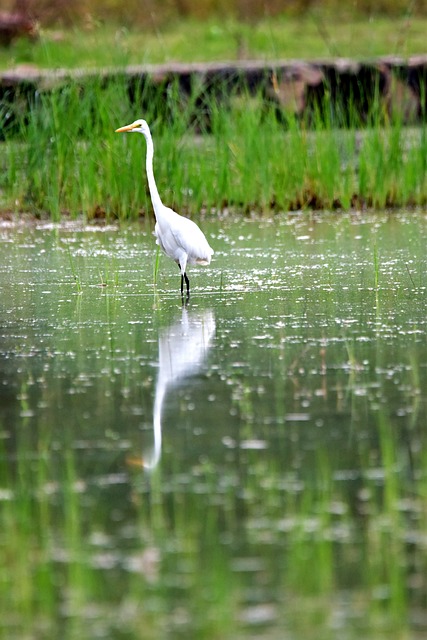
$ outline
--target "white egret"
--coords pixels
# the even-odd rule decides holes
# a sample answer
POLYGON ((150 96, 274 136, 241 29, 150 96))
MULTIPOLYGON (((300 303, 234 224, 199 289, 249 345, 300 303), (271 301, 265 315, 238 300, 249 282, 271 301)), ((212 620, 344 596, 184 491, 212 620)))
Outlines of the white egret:
POLYGON ((200 228, 191 220, 180 215, 163 204, 159 195, 153 172, 153 164, 154 146, 150 130, 146 121, 140 118, 131 124, 118 128, 115 132, 134 132, 141 133, 146 138, 146 171, 151 199, 156 219, 155 231, 156 241, 166 255, 172 258, 179 266, 181 273, 181 294, 183 296, 184 280, 186 284, 187 298, 189 297, 190 286, 186 270, 188 264, 208 265, 214 252, 200 228))

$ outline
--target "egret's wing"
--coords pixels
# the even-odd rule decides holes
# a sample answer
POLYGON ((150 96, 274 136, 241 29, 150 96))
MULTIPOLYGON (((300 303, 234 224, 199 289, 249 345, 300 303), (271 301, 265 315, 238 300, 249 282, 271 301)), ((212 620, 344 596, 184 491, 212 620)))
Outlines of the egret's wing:
POLYGON ((173 220, 170 229, 174 241, 179 249, 184 250, 190 261, 194 262, 209 263, 212 255, 213 251, 209 245, 205 236, 199 227, 191 220, 177 214, 173 220))

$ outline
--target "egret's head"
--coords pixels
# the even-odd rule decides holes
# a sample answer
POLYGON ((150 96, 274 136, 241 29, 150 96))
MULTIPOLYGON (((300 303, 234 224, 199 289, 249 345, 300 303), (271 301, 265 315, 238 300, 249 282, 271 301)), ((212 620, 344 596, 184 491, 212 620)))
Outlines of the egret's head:
POLYGON ((120 128, 116 129, 116 132, 137 132, 141 133, 145 136, 150 134, 149 126, 146 121, 142 119, 138 119, 131 124, 124 126, 120 128))

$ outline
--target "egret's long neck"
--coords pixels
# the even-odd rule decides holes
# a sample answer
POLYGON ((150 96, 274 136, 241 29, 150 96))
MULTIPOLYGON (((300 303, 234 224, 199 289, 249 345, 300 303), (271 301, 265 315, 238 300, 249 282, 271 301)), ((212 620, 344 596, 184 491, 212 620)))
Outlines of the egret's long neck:
POLYGON ((150 133, 145 134, 147 148, 146 151, 146 171, 150 193, 151 198, 155 214, 162 208, 162 202, 160 197, 158 191, 154 176, 153 169, 153 165, 154 147, 152 138, 150 133))

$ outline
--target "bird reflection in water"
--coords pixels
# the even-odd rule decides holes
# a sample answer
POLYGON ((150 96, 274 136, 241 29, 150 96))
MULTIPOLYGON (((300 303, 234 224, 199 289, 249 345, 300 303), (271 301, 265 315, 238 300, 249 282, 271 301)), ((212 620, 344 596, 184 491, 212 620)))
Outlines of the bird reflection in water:
POLYGON ((205 360, 209 350, 215 330, 215 318, 212 309, 198 312, 190 310, 184 306, 180 320, 161 331, 159 335, 159 367, 155 395, 153 417, 153 426, 154 444, 148 455, 143 455, 142 466, 148 470, 154 469, 160 461, 162 441, 162 430, 161 421, 163 404, 167 393, 173 387, 181 383, 184 378, 195 374, 205 360))

